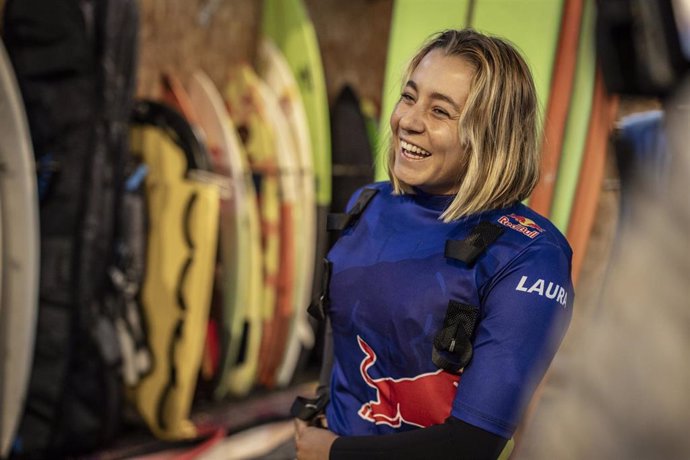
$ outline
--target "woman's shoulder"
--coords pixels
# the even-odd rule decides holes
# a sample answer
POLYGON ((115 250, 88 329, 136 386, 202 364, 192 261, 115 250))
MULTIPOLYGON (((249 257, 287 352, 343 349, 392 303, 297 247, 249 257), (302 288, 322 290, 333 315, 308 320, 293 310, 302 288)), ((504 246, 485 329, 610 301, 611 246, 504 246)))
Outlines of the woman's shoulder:
POLYGON ((487 251, 487 256, 483 262, 486 276, 481 284, 502 279, 504 274, 509 274, 519 269, 520 273, 549 273, 551 277, 559 280, 559 286, 570 286, 570 274, 572 258, 572 250, 564 235, 551 221, 520 202, 507 208, 492 211, 485 215, 483 220, 491 223, 500 231, 500 235, 487 251))
POLYGON ((526 248, 535 249, 542 247, 551 247, 561 252, 569 259, 572 255, 572 250, 567 240, 560 230, 547 218, 520 202, 510 207, 494 210, 484 214, 481 220, 490 222, 502 231, 500 240, 519 251, 526 248))

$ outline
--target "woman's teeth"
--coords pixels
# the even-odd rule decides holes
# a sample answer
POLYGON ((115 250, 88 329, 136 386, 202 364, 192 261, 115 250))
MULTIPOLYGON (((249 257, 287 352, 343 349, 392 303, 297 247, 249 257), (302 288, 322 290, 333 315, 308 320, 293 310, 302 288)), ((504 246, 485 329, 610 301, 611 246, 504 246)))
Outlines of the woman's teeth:
POLYGON ((425 150, 415 145, 406 142, 401 140, 401 146, 405 155, 409 157, 418 158, 425 158, 430 156, 431 154, 425 150))

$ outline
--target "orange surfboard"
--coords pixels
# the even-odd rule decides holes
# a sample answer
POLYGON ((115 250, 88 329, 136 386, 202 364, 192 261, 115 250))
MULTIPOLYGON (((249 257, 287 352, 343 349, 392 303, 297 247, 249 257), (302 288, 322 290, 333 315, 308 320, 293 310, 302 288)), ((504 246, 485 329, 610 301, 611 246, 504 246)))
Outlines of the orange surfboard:
POLYGON ((583 10, 583 0, 566 0, 564 4, 559 38, 544 123, 544 131, 542 147, 541 174, 540 180, 529 198, 530 207, 547 218, 550 213, 553 195, 563 144, 574 80, 583 10))
POLYGON ((601 73, 597 73, 595 84, 592 112, 589 124, 588 135, 583 161, 580 171, 575 197, 567 231, 567 238, 573 250, 572 274, 573 282, 576 285, 584 259, 588 242, 593 228, 604 175, 608 139, 612 129, 618 107, 617 98, 607 94, 601 73))

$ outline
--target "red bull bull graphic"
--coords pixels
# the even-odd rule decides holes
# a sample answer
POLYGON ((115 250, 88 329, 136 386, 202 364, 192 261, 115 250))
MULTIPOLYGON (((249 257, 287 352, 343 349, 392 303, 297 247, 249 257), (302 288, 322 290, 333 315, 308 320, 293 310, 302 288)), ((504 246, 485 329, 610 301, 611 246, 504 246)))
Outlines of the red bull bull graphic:
POLYGON ((397 378, 385 377, 373 379, 369 374, 369 370, 376 362, 377 356, 374 351, 361 337, 357 336, 358 343, 365 356, 360 365, 360 372, 364 381, 371 387, 376 390, 376 399, 362 405, 358 412, 359 416, 365 420, 378 424, 384 424, 396 428, 400 427, 404 423, 422 428, 437 424, 443 423, 450 414, 453 400, 457 391, 460 376, 441 370, 434 372, 421 374, 413 377, 397 378))
POLYGON ((509 214, 499 218, 498 222, 503 225, 519 232, 530 238, 534 238, 545 230, 534 221, 526 217, 514 214, 509 214))

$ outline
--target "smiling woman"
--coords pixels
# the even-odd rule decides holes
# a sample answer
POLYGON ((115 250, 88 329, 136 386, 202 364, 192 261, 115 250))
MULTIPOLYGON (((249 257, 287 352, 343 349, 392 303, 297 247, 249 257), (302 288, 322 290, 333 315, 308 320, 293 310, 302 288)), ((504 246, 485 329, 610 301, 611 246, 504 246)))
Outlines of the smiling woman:
POLYGON ((394 158, 393 165, 393 175, 399 181, 431 194, 446 195, 457 193, 460 186, 460 173, 464 167, 465 152, 460 140, 458 121, 469 92, 471 80, 475 72, 473 67, 465 60, 458 57, 445 55, 441 50, 433 50, 423 58, 410 77, 403 90, 400 100, 393 113, 390 122, 393 135, 392 141, 394 158))
POLYGON ((507 41, 468 31, 443 33, 427 43, 410 62, 402 95, 391 118, 392 141, 388 159, 388 170, 396 192, 410 192, 415 183, 407 182, 408 176, 403 174, 398 154, 400 141, 414 142, 411 137, 424 138, 427 143, 438 136, 449 135, 459 144, 455 151, 460 167, 455 162, 444 175, 454 174, 455 180, 451 192, 455 198, 442 217, 447 221, 476 212, 509 205, 514 201, 527 198, 537 183, 539 163, 537 127, 538 117, 536 91, 528 66, 518 52, 507 41), (423 131, 406 131, 411 125, 400 123, 402 115, 409 112, 408 108, 415 107, 420 111, 420 102, 427 104, 428 121, 438 121, 443 123, 415 124, 423 131), (420 84, 425 94, 419 94, 420 84))
POLYGON ((326 408, 321 415, 312 410, 301 413, 303 419, 326 421, 327 430, 298 421, 296 441, 298 459, 351 459, 506 458, 512 447, 510 440, 533 393, 560 344, 572 316, 573 293, 570 270, 572 252, 565 238, 549 221, 521 203, 530 193, 538 177, 537 106, 534 86, 528 67, 513 46, 505 41, 469 30, 441 31, 420 49, 407 70, 399 100, 390 119, 391 139, 388 161, 389 182, 375 183, 354 193, 344 214, 329 217, 331 228, 342 232, 326 258, 326 286, 315 311, 327 322, 326 354, 328 358, 318 399, 306 409, 326 408))

